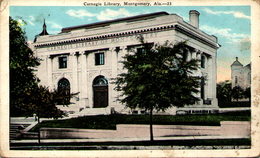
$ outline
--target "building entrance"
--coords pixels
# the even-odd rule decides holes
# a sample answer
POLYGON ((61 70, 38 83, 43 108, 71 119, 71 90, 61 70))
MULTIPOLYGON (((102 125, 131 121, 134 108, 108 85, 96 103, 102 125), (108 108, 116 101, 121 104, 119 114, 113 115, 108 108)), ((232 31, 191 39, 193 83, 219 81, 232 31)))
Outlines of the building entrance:
POLYGON ((104 76, 98 76, 94 79, 93 84, 93 94, 94 106, 92 107, 97 108, 103 108, 108 106, 108 83, 106 79, 105 80, 104 76))

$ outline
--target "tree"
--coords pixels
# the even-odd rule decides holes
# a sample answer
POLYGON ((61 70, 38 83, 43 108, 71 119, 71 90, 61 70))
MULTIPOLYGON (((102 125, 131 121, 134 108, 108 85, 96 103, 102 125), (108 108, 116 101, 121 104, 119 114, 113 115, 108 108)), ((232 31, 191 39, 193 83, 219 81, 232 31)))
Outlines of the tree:
POLYGON ((235 86, 234 88, 233 86, 232 93, 232 97, 238 101, 239 99, 243 98, 243 93, 244 93, 243 89, 239 86, 235 86))
MULTIPOLYGON (((10 29, 10 90, 10 115, 15 116, 22 112, 26 116, 32 116, 32 114, 37 114, 39 124, 41 117, 49 118, 57 118, 62 117, 66 114, 55 106, 60 103, 66 106, 71 104, 70 99, 78 93, 73 94, 62 91, 58 91, 56 90, 50 91, 48 87, 43 86, 39 85, 39 80, 34 73, 35 69, 39 64, 40 59, 34 56, 33 52, 28 46, 26 40, 25 31, 21 28, 19 22, 9 17, 10 29)), ((40 144, 40 134, 38 140, 40 144)))
POLYGON ((10 112, 11 116, 15 116, 22 112, 26 116, 32 116, 32 114, 37 114, 38 118, 44 117, 49 118, 56 118, 61 117, 65 115, 65 113, 58 109, 56 106, 58 102, 64 105, 69 105, 71 97, 77 94, 73 94, 67 93, 60 91, 55 90, 51 91, 46 87, 39 85, 39 80, 34 73, 35 69, 39 64, 40 59, 34 56, 33 52, 28 46, 26 40, 25 31, 21 28, 19 23, 15 20, 10 17, 9 19, 10 25, 10 88, 10 112))
POLYGON ((222 103, 227 103, 231 102, 232 94, 231 81, 227 80, 226 81, 218 83, 217 86, 217 97, 219 102, 222 103))
POLYGON ((198 88, 200 85, 200 77, 193 75, 193 72, 198 69, 198 60, 194 59, 187 61, 185 53, 186 54, 195 50, 189 47, 183 42, 173 45, 168 42, 162 45, 152 45, 145 42, 142 36, 139 37, 142 46, 143 47, 126 55, 123 62, 124 68, 128 72, 120 74, 115 80, 116 87, 115 90, 123 92, 118 101, 126 104, 126 106, 132 109, 139 108, 150 111, 150 138, 153 142, 153 137, 152 118, 154 110, 161 110, 163 111, 170 107, 176 106, 177 107, 181 107, 187 104, 192 104, 198 100, 198 98, 194 96, 198 92, 198 88))
POLYGON ((244 91, 244 97, 249 99, 249 103, 251 103, 251 87, 247 87, 244 91))
POLYGON ((10 112, 11 116, 15 116, 21 113, 29 113, 26 109, 28 98, 23 98, 24 92, 29 91, 29 89, 37 87, 38 80, 34 73, 34 68, 38 66, 40 63, 39 64, 39 59, 34 56, 32 51, 28 46, 26 40, 25 31, 21 28, 19 23, 15 20, 10 17, 9 20, 10 40, 10 61, 9 59, 10 65, 10 112))

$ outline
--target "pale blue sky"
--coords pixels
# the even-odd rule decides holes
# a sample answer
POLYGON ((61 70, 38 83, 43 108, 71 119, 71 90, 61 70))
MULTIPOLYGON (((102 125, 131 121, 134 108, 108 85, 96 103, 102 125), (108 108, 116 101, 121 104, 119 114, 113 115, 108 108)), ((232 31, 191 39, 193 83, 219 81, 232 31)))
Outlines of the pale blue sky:
POLYGON ((145 7, 78 7, 50 6, 46 7, 42 6, 36 7, 26 6, 10 6, 10 16, 16 19, 22 19, 28 23, 23 26, 29 41, 33 41, 34 37, 42 31, 43 18, 46 18, 47 29, 50 34, 56 34, 60 32, 62 28, 72 26, 92 23, 94 22, 118 18, 153 12, 164 11, 177 14, 184 18, 184 20, 188 22, 188 18, 189 10, 196 10, 200 12, 200 29, 207 33, 218 37, 219 42, 222 46, 218 51, 217 57, 218 71, 218 81, 222 81, 226 79, 230 79, 230 66, 237 56, 242 64, 248 64, 250 61, 250 36, 251 36, 250 6, 201 6, 197 7, 189 6, 179 6, 157 7, 155 6, 145 7))

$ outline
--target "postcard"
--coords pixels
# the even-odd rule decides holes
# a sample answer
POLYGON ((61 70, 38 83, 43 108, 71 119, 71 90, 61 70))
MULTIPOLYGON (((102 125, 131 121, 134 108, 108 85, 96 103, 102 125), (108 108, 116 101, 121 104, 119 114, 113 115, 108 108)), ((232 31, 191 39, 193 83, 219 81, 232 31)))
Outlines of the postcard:
POLYGON ((6 157, 228 157, 256 157, 260 155, 259 131, 259 97, 260 92, 259 45, 260 6, 258 1, 252 0, 243 1, 225 0, 216 1, 208 0, 195 1, 191 0, 135 1, 80 0, 70 1, 47 0, 43 1, 29 0, 2 0, 0 4, 1 24, 1 63, 1 110, 1 142, 1 156, 6 157))

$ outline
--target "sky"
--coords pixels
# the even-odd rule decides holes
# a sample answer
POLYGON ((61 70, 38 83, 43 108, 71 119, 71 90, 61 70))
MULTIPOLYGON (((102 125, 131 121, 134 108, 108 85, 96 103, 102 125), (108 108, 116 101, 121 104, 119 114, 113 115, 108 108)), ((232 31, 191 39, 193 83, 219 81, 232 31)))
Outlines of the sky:
POLYGON ((43 20, 45 17, 48 34, 56 34, 60 32, 62 28, 79 25, 92 23, 100 21, 108 20, 125 17, 161 11, 165 11, 171 14, 177 14, 183 18, 187 22, 189 22, 189 10, 196 10, 200 12, 200 19, 199 26, 201 30, 211 35, 218 37, 218 42, 222 47, 218 49, 217 56, 217 82, 231 79, 231 74, 230 65, 232 64, 236 57, 238 57, 240 62, 244 65, 250 64, 250 59, 251 49, 250 51, 251 25, 250 6, 159 6, 151 6, 147 7, 143 6, 127 7, 123 6, 117 7, 93 6, 89 7, 83 6, 80 7, 70 6, 10 6, 10 16, 20 22, 26 33, 28 41, 33 41, 34 37, 42 31, 43 20))

